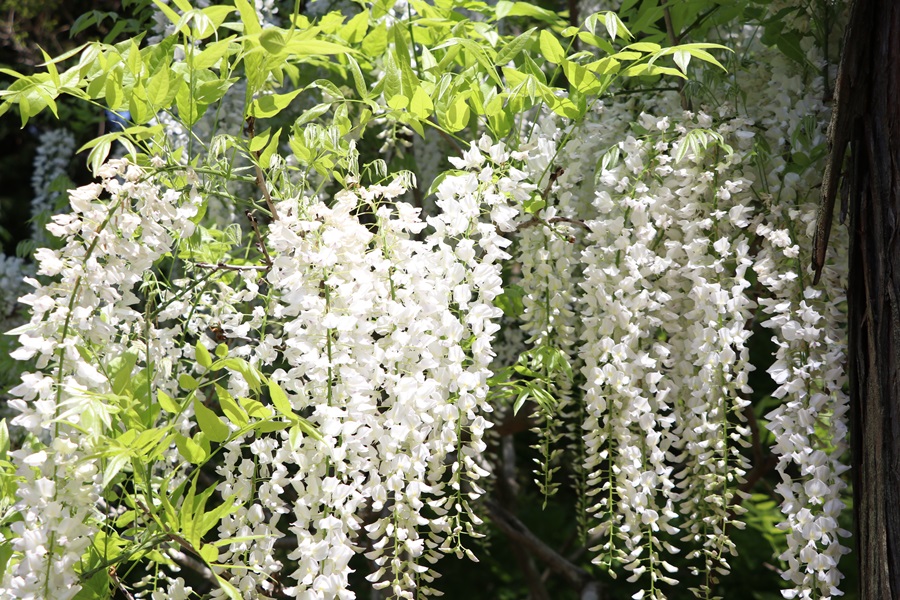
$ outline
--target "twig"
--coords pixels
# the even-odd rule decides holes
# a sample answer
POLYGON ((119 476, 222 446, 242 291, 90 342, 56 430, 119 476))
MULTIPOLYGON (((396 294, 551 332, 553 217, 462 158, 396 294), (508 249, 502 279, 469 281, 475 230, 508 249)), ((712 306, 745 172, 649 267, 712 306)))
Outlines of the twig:
MULTIPOLYGON (((749 492, 756 484, 759 481, 776 467, 778 460, 775 456, 770 454, 762 462, 755 464, 751 470, 747 475, 745 481, 738 488, 743 492, 749 492)), ((743 500, 736 496, 735 501, 743 500)))
MULTIPOLYGON (((256 175, 256 184, 261 190, 273 220, 278 220, 278 215, 266 184, 265 177, 259 162, 261 151, 255 151, 253 154, 255 158, 254 164, 256 175)), ((252 142, 255 135, 255 117, 250 116, 246 119, 249 142, 252 142)))
POLYGON ((763 455, 760 440, 760 435, 759 426, 752 408, 751 406, 747 406, 744 411, 744 413, 751 431, 752 449, 754 459, 754 463, 758 463, 762 462, 763 455))
POLYGON ((167 553, 170 557, 181 565, 186 567, 193 571, 217 588, 220 586, 214 574, 209 567, 189 555, 174 548, 168 548, 167 553))
POLYGON ((640 94, 660 92, 677 91, 681 88, 677 86, 661 86, 663 87, 651 88, 637 88, 620 90, 609 94, 614 97, 635 94, 640 94))
POLYGON ((119 578, 115 568, 111 567, 108 571, 109 576, 113 581, 116 586, 125 596, 129 600, 134 600, 133 596, 125 587, 119 578))
MULTIPOLYGON (((667 34, 669 41, 672 46, 676 46, 680 44, 680 40, 678 34, 675 32, 670 10, 668 0, 664 0, 662 5, 667 34)), ((678 90, 681 101, 682 108, 687 111, 691 111, 691 104, 684 90, 684 83, 679 81, 678 90)))
POLYGON ((711 15, 719 9, 723 5, 717 4, 703 13, 702 13, 689 25, 680 33, 679 39, 682 40, 692 31, 700 25, 711 15))
POLYGON ((565 217, 553 217, 546 220, 533 216, 530 220, 523 223, 518 226, 517 230, 521 230, 533 226, 540 224, 553 224, 561 222, 568 223, 582 228, 589 232, 592 232, 591 228, 584 222, 579 220, 565 217))
POLYGON ((280 549, 293 550, 297 548, 298 544, 298 540, 296 536, 292 535, 285 535, 275 540, 274 545, 274 549, 280 549))
POLYGON ((201 558, 202 558, 198 550, 194 548, 192 544, 187 540, 173 531, 164 523, 159 521, 144 503, 138 500, 136 504, 148 518, 161 527, 164 536, 170 540, 176 542, 179 546, 201 558))
POLYGON ((545 202, 553 185, 557 180, 563 173, 564 175, 565 170, 563 167, 559 167, 551 173, 546 186, 544 190, 541 195, 545 202))
MULTIPOLYGON (((581 22, 580 24, 579 6, 577 0, 568 0, 569 18, 569 25, 576 28, 580 28, 581 22)), ((572 38, 572 51, 577 53, 579 46, 579 39, 577 35, 572 38)))
POLYGON ((202 262, 197 262, 192 265, 202 268, 219 270, 242 271, 267 271, 271 267, 260 265, 234 265, 220 262, 215 264, 202 262))
POLYGON ((441 136, 443 137, 452 145, 459 155, 463 155, 464 151, 457 141, 445 131, 434 121, 427 119, 423 121, 429 124, 438 131, 441 136))
POLYGON ((257 220, 252 210, 247 210, 245 213, 251 224, 257 238, 258 245, 264 257, 267 267, 271 269, 272 263, 271 258, 267 250, 264 240, 259 231, 257 220))

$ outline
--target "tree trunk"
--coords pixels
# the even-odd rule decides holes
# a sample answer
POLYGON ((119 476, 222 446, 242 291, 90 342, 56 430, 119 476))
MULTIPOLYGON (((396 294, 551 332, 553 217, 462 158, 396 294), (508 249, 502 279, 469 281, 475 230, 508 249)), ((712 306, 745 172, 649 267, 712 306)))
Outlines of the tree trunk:
POLYGON ((835 106, 829 133, 832 147, 823 185, 823 201, 813 266, 822 269, 832 210, 847 147, 851 152, 843 173, 842 194, 850 216, 850 238, 848 306, 849 312, 849 375, 850 379, 853 485, 860 582, 860 599, 895 600, 900 597, 900 220, 900 25, 900 3, 893 0, 858 0, 853 4, 836 85, 835 106))

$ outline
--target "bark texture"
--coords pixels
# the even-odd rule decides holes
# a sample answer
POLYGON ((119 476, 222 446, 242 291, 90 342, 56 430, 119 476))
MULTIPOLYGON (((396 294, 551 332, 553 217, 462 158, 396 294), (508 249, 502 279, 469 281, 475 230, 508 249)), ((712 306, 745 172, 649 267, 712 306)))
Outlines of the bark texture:
POLYGON ((859 597, 874 600, 895 600, 900 598, 900 3, 893 0, 856 0, 853 5, 835 88, 835 102, 829 134, 832 146, 822 188, 822 204, 812 265, 819 271, 823 266, 834 201, 840 186, 843 204, 850 216, 850 273, 848 295, 849 323, 849 366, 852 428, 854 501, 861 590, 859 597))

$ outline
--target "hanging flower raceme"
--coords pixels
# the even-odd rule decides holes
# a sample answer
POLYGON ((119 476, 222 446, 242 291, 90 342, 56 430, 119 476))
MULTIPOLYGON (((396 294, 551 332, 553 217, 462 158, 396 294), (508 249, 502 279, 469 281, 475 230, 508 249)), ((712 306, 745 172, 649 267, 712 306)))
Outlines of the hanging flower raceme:
POLYGON ((271 588, 266 579, 281 566, 271 559, 272 544, 284 536, 278 524, 287 518, 290 538, 277 542, 298 565, 285 592, 304 598, 351 598, 348 563, 355 553, 364 552, 375 567, 368 578, 378 587, 388 587, 393 597, 412 597, 414 590, 426 594, 435 575, 428 567, 443 553, 470 554, 463 545, 463 535, 478 535, 473 527, 479 523, 468 502, 482 493, 477 481, 487 474, 478 461, 484 447, 485 414, 491 410, 486 401, 492 341, 500 311, 492 302, 501 292, 500 264, 509 243, 497 230, 513 230, 517 204, 531 189, 502 146, 482 142, 455 162, 465 172, 445 178, 436 191, 440 213, 424 222, 414 207, 396 199, 407 191, 410 180, 399 177, 388 185, 354 186, 337 194, 332 205, 303 198, 282 201, 266 238, 272 266, 265 278, 273 293, 263 344, 287 363, 271 375, 296 413, 306 415, 320 435, 294 436, 284 433, 253 440, 249 434, 228 442, 220 493, 245 505, 221 522, 219 532, 228 564, 248 567, 238 582, 243 597, 256 597, 271 588), (359 216, 359 207, 370 207, 375 221, 366 226, 359 216), (256 458, 248 462, 240 452, 248 443, 256 458), (264 482, 254 491, 245 478, 264 482), (226 543, 258 536, 259 541, 226 543), (418 240, 428 224, 433 231, 418 240))
POLYGON ((693 575, 703 574, 695 593, 709 595, 718 573, 728 572, 727 556, 735 551, 727 530, 741 511, 739 486, 749 465, 741 453, 748 431, 742 424, 750 371, 747 327, 754 305, 745 273, 751 264, 747 237, 748 183, 740 179, 742 159, 748 137, 733 133, 740 123, 725 123, 718 131, 706 130, 712 124, 708 116, 687 114, 674 129, 670 119, 641 114, 639 124, 645 139, 628 137, 603 155, 594 205, 598 217, 587 221, 591 231, 585 251, 584 314, 588 315, 582 335, 587 417, 585 424, 589 492, 596 498, 592 510, 600 522, 592 534, 602 540, 596 560, 613 566, 613 560, 622 561, 634 579, 649 571, 651 597, 664 597, 656 582, 674 582, 670 576, 675 570, 660 551, 677 552, 665 538, 679 533, 689 549, 688 558, 701 558, 702 566, 690 568, 693 575), (738 153, 724 143, 726 135, 743 144, 738 153), (677 529, 678 511, 687 517, 677 529))
MULTIPOLYGON (((759 303, 766 320, 761 324, 772 331, 777 349, 769 373, 777 387, 772 396, 782 403, 766 416, 769 430, 774 434, 777 468, 782 480, 775 490, 784 498, 781 506, 785 519, 779 526, 786 532, 788 550, 780 557, 789 566, 782 575, 794 585, 783 593, 787 598, 831 597, 840 594, 838 560, 848 551, 839 538, 850 535, 837 524, 844 504, 840 497, 847 484, 842 475, 848 468, 842 461, 848 449, 847 430, 848 397, 845 392, 846 376, 843 369, 847 351, 845 301, 846 264, 838 258, 826 265, 819 285, 813 286, 809 262, 819 197, 819 174, 812 169, 803 170, 789 169, 782 156, 771 156, 772 167, 765 180, 767 210, 754 229, 761 243, 754 267, 761 285, 769 292, 759 303)), ((799 76, 781 70, 780 94, 760 118, 769 144, 791 144, 793 153, 811 153, 824 142, 825 106, 813 99, 821 97, 822 81, 819 77, 806 85, 799 76)), ((841 228, 833 233, 833 246, 847 248, 846 230, 841 228)))
POLYGON ((97 458, 105 449, 103 440, 117 431, 113 424, 138 355, 146 357, 146 344, 140 339, 145 325, 134 290, 145 272, 172 247, 176 237, 191 234, 196 205, 181 200, 183 194, 155 186, 141 169, 125 160, 112 160, 98 171, 102 181, 70 192, 72 212, 54 216, 48 230, 65 242, 61 250, 37 250, 38 274, 47 278, 48 284, 27 280, 36 290, 20 299, 32 309, 31 321, 17 330, 21 347, 13 353, 16 359, 33 361, 38 370, 24 374, 21 384, 12 390, 11 407, 19 413, 11 422, 33 435, 34 443, 12 453, 21 480, 19 491, 21 520, 14 524, 13 556, 2 587, 13 597, 70 598, 80 590, 78 567, 89 548, 103 518, 96 504, 115 472, 97 458))
POLYGON ((741 179, 752 136, 739 128, 747 124, 739 119, 725 121, 710 129, 711 118, 701 113, 676 126, 679 136, 671 146, 672 157, 657 170, 666 175, 665 184, 673 192, 670 237, 665 243, 676 268, 670 271, 670 285, 679 287, 681 323, 672 336, 673 376, 680 380, 676 409, 679 460, 681 464, 679 509, 687 518, 683 540, 692 546, 687 558, 701 558, 702 566, 691 566, 692 574, 703 574, 696 590, 702 598, 711 595, 718 577, 729 572, 728 557, 737 553, 728 528, 744 526, 736 517, 744 512, 740 504, 748 494, 740 489, 750 465, 740 450, 749 443, 745 412, 749 404, 749 350, 747 346, 755 303, 749 292, 748 270, 752 263, 747 232, 750 196, 748 180, 741 179))
POLYGON ((617 145, 624 159, 617 164, 605 164, 593 205, 597 216, 589 221, 588 247, 584 252, 583 312, 584 321, 582 354, 587 418, 584 424, 588 485, 595 504, 590 508, 599 523, 591 533, 600 540, 595 561, 611 565, 613 560, 623 562, 632 582, 649 571, 651 597, 663 597, 656 581, 673 581, 665 572, 674 570, 660 554, 660 550, 676 551, 662 537, 678 532, 674 525, 676 492, 672 466, 665 461, 673 442, 671 385, 663 380, 670 351, 668 343, 650 334, 663 326, 667 331, 677 319, 671 310, 671 291, 659 285, 660 276, 674 265, 657 242, 668 211, 663 194, 653 194, 643 181, 643 174, 657 165, 651 148, 630 137, 617 145))

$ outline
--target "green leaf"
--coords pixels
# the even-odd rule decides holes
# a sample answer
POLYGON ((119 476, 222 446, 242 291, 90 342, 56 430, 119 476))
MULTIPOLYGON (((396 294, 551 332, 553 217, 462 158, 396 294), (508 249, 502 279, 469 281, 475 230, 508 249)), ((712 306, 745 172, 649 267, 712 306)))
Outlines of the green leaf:
POLYGON ((451 103, 445 114, 445 126, 451 132, 459 131, 467 126, 470 116, 470 110, 467 104, 464 96, 457 96, 451 103))
POLYGON ((387 47, 388 39, 388 30, 384 22, 380 23, 366 35, 362 43, 362 51, 365 56, 381 56, 387 47))
POLYGON ((513 366, 513 370, 518 374, 523 376, 535 378, 540 378, 541 374, 525 365, 521 364, 517 364, 513 366))
POLYGON ((344 100, 345 97, 343 92, 332 82, 326 79, 319 79, 312 83, 312 86, 322 90, 332 97, 332 100, 344 100))
POLYGON ((268 143, 271 136, 271 129, 267 129, 256 134, 250 141, 248 146, 248 150, 253 153, 260 152, 265 148, 268 143))
POLYGON ((533 4, 525 2, 513 2, 506 0, 500 0, 496 5, 495 15, 498 20, 508 17, 513 17, 517 16, 530 17, 535 19, 553 24, 558 24, 562 22, 561 18, 556 12, 545 9, 533 4))
POLYGON ((193 9, 189 0, 173 0, 176 6, 181 10, 185 12, 189 11, 193 9))
POLYGON ((226 441, 230 434, 230 430, 226 424, 211 410, 198 400, 195 400, 194 404, 195 416, 200 429, 211 441, 221 443, 226 441))
POLYGON ((208 564, 214 563, 218 559, 219 553, 218 549, 214 545, 208 544, 202 544, 198 550, 200 555, 204 560, 208 564))
POLYGON ((563 71, 566 77, 572 86, 580 92, 586 95, 591 95, 598 94, 602 89, 602 85, 595 75, 582 66, 565 59, 562 64, 563 71))
POLYGON ((610 42, 590 32, 581 32, 577 35, 580 41, 598 48, 610 55, 615 53, 615 49, 610 42))
POLYGON ((234 12, 234 7, 229 5, 225 5, 221 6, 210 6, 203 8, 201 12, 212 21, 212 25, 214 30, 221 27, 230 14, 234 12))
MULTIPOLYGON (((112 597, 111 587, 112 581, 107 569, 99 569, 91 578, 86 581, 80 581, 80 590, 73 598, 73 600, 107 600, 112 597)), ((11 544, 5 544, 2 546, 4 558, 7 546, 11 557, 12 551, 11 544)))
MULTIPOLYGON (((114 111, 120 108, 124 101, 125 96, 122 88, 122 84, 117 76, 109 76, 106 81, 105 98, 108 108, 114 111)), ((115 75, 121 76, 121 72, 117 72, 115 75)))
POLYGON ((502 48, 498 53, 495 61, 497 65, 503 66, 515 59, 518 55, 530 42, 533 35, 537 28, 532 28, 518 36, 502 48))
POLYGON ((112 390, 114 394, 122 394, 127 387, 132 377, 132 372, 137 360, 137 355, 131 352, 127 352, 112 365, 117 367, 112 382, 112 390))
MULTIPOLYGON (((234 0, 234 6, 238 9, 243 26, 243 31, 244 35, 251 35, 260 33, 262 30, 257 15, 256 11, 254 6, 246 0, 234 0)), ((159 0, 154 0, 154 2, 159 3, 159 0)))
POLYGON ((529 397, 530 393, 528 389, 522 389, 519 393, 513 406, 513 415, 517 414, 529 397))
POLYGON ((395 110, 402 110, 408 107, 409 103, 409 99, 405 96, 401 94, 397 94, 390 98, 387 103, 389 107, 395 110))
POLYGON ((484 109, 485 113, 488 117, 495 117, 499 115, 503 112, 503 96, 498 94, 493 96, 485 105, 484 109))
POLYGON ((199 382, 191 375, 186 373, 179 374, 178 380, 179 386, 183 389, 190 391, 196 390, 199 386, 199 382))
POLYGON ((212 359, 210 353, 202 343, 203 342, 199 341, 195 344, 195 357, 199 365, 207 369, 211 367, 212 363, 212 359))
POLYGON ((383 80, 383 92, 385 100, 390 101, 393 97, 403 94, 400 69, 392 53, 388 53, 385 57, 385 74, 383 80))
POLYGON ((126 527, 132 523, 135 519, 137 514, 135 510, 127 510, 116 518, 114 522, 116 527, 122 528, 126 527))
POLYGON ((509 285, 504 289, 503 293, 496 297, 493 302, 495 306, 501 309, 507 317, 515 319, 521 316, 524 312, 524 304, 523 300, 526 294, 523 288, 517 285, 509 285))
POLYGON ((420 86, 415 89, 410 104, 410 112, 420 119, 424 119, 430 116, 434 110, 434 106, 430 97, 421 86, 420 86))
POLYGON ((259 401, 248 398, 242 398, 244 397, 238 399, 240 404, 251 418, 266 419, 272 416, 272 411, 266 407, 259 401))
POLYGON ((553 63, 560 64, 564 61, 566 56, 565 51, 554 35, 549 31, 545 29, 540 32, 540 50, 545 59, 553 63))
POLYGON ((299 118, 295 121, 295 125, 302 125, 313 121, 330 110, 333 105, 330 103, 321 103, 308 110, 303 112, 299 118))
POLYGON ((621 73, 627 77, 647 76, 666 75, 670 75, 685 79, 687 78, 682 72, 676 69, 667 67, 662 67, 655 65, 644 63, 630 65, 621 73))
POLYGON ((271 158, 278 148, 280 137, 282 130, 280 127, 269 139, 269 141, 261 152, 258 158, 259 163, 262 168, 269 168, 271 158))
POLYGON ((187 461, 192 464, 201 464, 208 456, 202 446, 192 439, 180 434, 175 434, 175 440, 176 446, 180 455, 187 461))
POLYGON ((239 591, 230 583, 219 575, 215 574, 216 579, 219 586, 225 593, 227 597, 231 600, 242 600, 242 597, 239 591))
POLYGON ((548 391, 537 385, 531 385, 530 387, 532 395, 537 403, 545 410, 551 410, 556 406, 557 402, 556 400, 548 391))
POLYGON ((625 46, 624 49, 629 50, 633 50, 644 53, 653 53, 657 52, 662 48, 659 44, 647 42, 638 42, 625 46))
POLYGON ((356 60, 351 56, 347 56, 350 71, 353 78, 355 88, 358 94, 361 99, 367 99, 369 96, 368 89, 362 72, 356 60))
POLYGON ((286 42, 284 36, 278 28, 267 28, 260 33, 259 38, 260 45, 268 52, 271 54, 276 55, 280 54, 286 47, 286 42))
POLYGON ((369 21, 369 10, 364 10, 349 20, 348 23, 339 30, 339 35, 349 43, 354 44, 361 42, 364 38, 368 29, 369 21))
POLYGON ((10 441, 7 423, 5 418, 0 421, 0 460, 7 460, 8 452, 10 448, 10 441))
POLYGON ((167 412, 173 414, 177 414, 181 412, 181 407, 176 403, 174 399, 161 389, 157 390, 157 400, 161 408, 167 412))
POLYGON ((101 166, 105 163, 111 149, 111 139, 104 139, 97 144, 91 151, 89 154, 88 159, 92 171, 95 176, 97 175, 101 166))
POLYGON ((131 457, 127 451, 118 453, 110 458, 107 462, 105 467, 101 484, 102 489, 106 489, 113 480, 124 467, 130 463, 131 457))
POLYGON ((541 210, 546 207, 546 201, 539 195, 534 195, 523 202, 523 210, 528 214, 537 214, 541 210))
POLYGON ((227 357, 228 353, 228 347, 225 343, 221 343, 216 346, 215 352, 215 356, 220 359, 227 357))
POLYGON ((145 458, 153 456, 159 448, 161 442, 171 429, 167 426, 162 428, 155 428, 149 429, 140 433, 130 446, 133 455, 138 458, 145 458))
POLYGON ((229 37, 206 45, 203 51, 193 57, 193 67, 196 69, 207 69, 212 67, 218 63, 221 58, 228 54, 234 39, 234 35, 229 37))
POLYGON ((612 40, 614 40, 618 37, 625 39, 629 39, 633 37, 631 33, 615 12, 609 11, 602 15, 602 19, 609 35, 612 40))
POLYGON ((196 124, 206 111, 208 106, 197 102, 197 99, 191 91, 191 86, 187 85, 181 85, 178 89, 175 99, 176 105, 178 109, 179 116, 189 128, 196 124))
MULTIPOLYGON (((234 502, 237 496, 224 499, 220 505, 202 515, 196 528, 199 535, 203 536, 220 522, 222 518, 237 511, 242 505, 238 502, 234 502)), ((218 540, 214 545, 218 547, 223 541, 227 543, 236 539, 234 538, 223 540, 218 540)))
POLYGON ((441 46, 452 44, 460 46, 480 64, 483 72, 493 79, 498 86, 502 86, 502 82, 497 74, 494 62, 488 54, 483 46, 467 38, 453 38, 441 46))
POLYGON ((260 377, 257 370, 244 359, 236 357, 216 360, 209 370, 216 371, 225 368, 234 372, 240 373, 245 380, 250 385, 251 389, 257 392, 260 390, 261 382, 260 377))
POLYGON ((250 422, 247 414, 234 399, 227 390, 215 383, 215 388, 219 402, 223 412, 230 421, 242 429, 250 422))
POLYGON ((298 56, 319 56, 357 53, 352 49, 336 43, 320 40, 314 40, 306 39, 304 40, 292 40, 286 44, 286 53, 298 56))
POLYGON ((166 62, 161 69, 148 80, 145 89, 147 99, 154 107, 158 109, 167 107, 166 100, 169 95, 169 91, 172 85, 171 72, 166 62))
POLYGON ((45 61, 44 65, 46 65, 50 79, 55 86, 57 88, 61 87, 61 83, 59 73, 55 63, 52 61, 50 56, 42 49, 40 50, 45 61))
POLYGON ((286 394, 280 386, 273 379, 269 379, 268 388, 273 404, 278 412, 292 420, 299 418, 294 412, 289 400, 286 394))
POLYGON ((165 3, 160 0, 152 0, 157 7, 171 22, 177 26, 180 23, 181 19, 180 15, 171 8, 165 3))
POLYGON ((291 422, 278 420, 277 421, 267 420, 262 420, 254 425, 253 429, 261 433, 270 433, 287 429, 291 426, 291 422))

